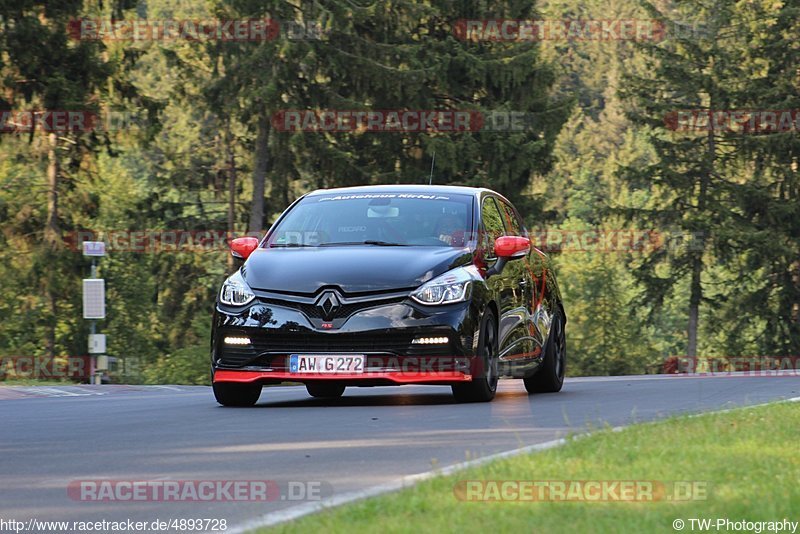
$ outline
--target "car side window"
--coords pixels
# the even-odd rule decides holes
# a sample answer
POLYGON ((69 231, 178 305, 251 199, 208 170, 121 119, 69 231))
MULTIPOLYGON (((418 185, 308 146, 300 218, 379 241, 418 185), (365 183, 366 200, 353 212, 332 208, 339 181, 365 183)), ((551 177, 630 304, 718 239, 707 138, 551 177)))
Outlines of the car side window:
POLYGON ((520 236, 524 236, 524 232, 519 219, 514 209, 508 203, 500 201, 502 207, 506 226, 510 235, 520 236))
POLYGON ((486 197, 483 202, 481 209, 481 218, 483 227, 482 248, 484 250, 485 258, 489 259, 494 257, 494 241, 499 237, 505 235, 505 227, 503 221, 503 217, 493 197, 486 197))

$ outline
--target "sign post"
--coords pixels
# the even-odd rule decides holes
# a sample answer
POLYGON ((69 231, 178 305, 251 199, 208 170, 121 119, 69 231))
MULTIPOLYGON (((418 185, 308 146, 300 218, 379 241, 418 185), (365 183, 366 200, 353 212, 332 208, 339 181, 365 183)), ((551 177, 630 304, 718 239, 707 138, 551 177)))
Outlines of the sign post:
POLYGON ((92 358, 91 372, 91 382, 100 385, 103 371, 107 371, 106 342, 105 334, 96 334, 96 320, 105 318, 106 314, 105 305, 105 280, 97 277, 97 258, 105 256, 105 243, 101 241, 83 241, 83 255, 91 257, 92 261, 90 278, 83 280, 83 317, 90 320, 90 331, 88 352, 92 358))

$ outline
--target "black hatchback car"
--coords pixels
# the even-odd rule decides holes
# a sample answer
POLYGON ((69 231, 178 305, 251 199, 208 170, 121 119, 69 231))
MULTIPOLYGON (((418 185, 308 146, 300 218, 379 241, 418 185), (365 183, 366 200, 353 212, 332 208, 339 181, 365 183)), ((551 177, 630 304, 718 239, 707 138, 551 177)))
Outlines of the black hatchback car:
POLYGON ((562 388, 566 360, 565 314, 557 282, 548 257, 532 245, 518 212, 506 198, 488 189, 447 186, 394 185, 318 190, 299 198, 278 219, 263 238, 244 237, 231 240, 232 254, 245 263, 224 282, 215 305, 211 350, 213 391, 220 405, 247 406, 257 403, 263 385, 285 382, 302 382, 313 397, 339 397, 348 386, 434 384, 451 386, 455 399, 462 402, 491 401, 500 376, 522 378, 528 392, 556 392, 562 388))

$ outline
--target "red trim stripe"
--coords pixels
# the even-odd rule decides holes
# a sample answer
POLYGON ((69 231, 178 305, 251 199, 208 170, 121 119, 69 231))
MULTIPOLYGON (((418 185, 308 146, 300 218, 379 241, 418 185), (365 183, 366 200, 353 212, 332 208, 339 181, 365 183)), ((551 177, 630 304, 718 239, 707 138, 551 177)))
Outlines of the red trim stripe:
POLYGON ((442 372, 379 372, 323 374, 315 373, 311 374, 293 373, 282 371, 249 371, 227 370, 215 370, 213 382, 251 383, 261 380, 277 380, 298 382, 332 380, 344 380, 353 381, 383 379, 399 384, 441 383, 468 382, 472 381, 472 376, 461 372, 452 371, 442 372))

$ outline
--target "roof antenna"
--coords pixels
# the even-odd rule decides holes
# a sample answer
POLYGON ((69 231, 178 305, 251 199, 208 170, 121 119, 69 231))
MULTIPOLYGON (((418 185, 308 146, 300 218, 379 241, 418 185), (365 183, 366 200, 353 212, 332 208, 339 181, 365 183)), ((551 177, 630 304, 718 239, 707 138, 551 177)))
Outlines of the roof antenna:
POLYGON ((432 158, 430 174, 429 181, 429 186, 432 185, 432 181, 434 168, 435 162, 435 152, 434 150, 432 158))

